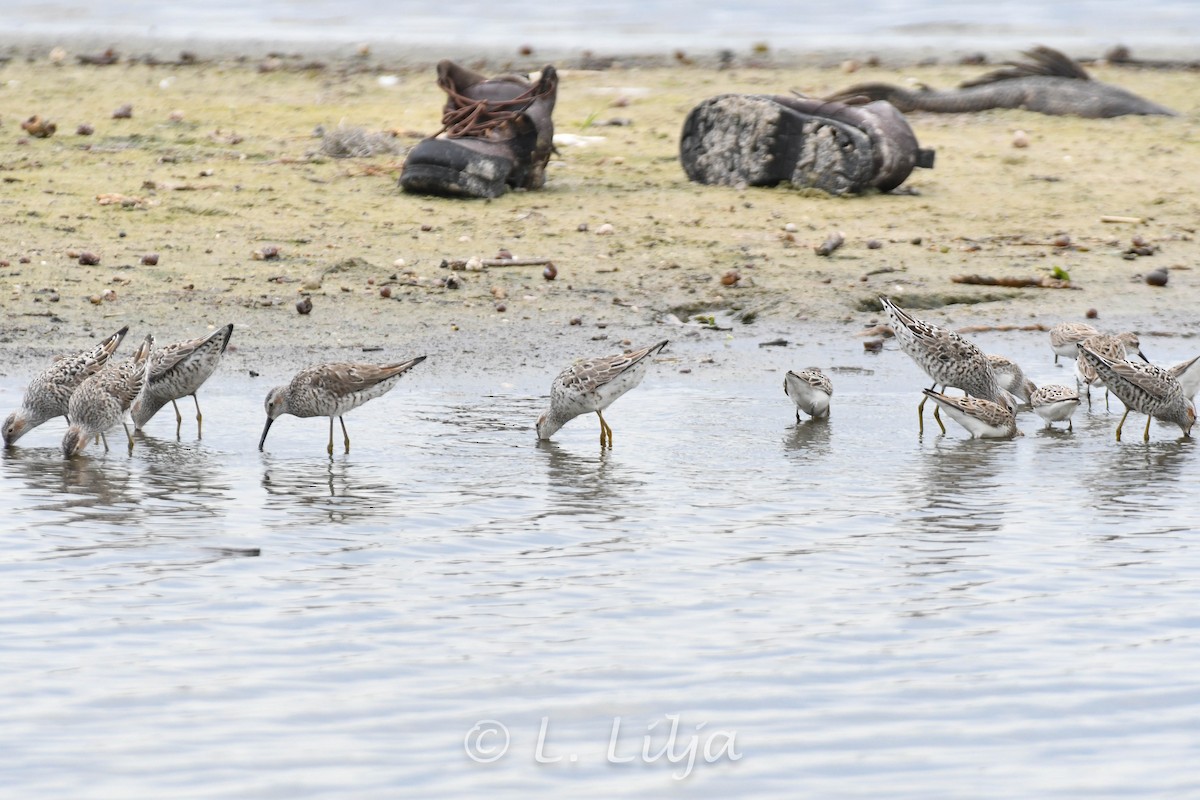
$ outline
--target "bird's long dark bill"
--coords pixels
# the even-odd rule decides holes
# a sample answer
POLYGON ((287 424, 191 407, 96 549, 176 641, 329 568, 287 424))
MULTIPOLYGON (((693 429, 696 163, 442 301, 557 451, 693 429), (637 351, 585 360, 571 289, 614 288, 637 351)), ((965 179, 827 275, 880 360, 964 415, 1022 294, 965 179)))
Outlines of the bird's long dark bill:
POLYGON ((265 424, 258 448, 261 452, 262 450, 269 430, 273 422, 273 418, 268 417, 265 424))

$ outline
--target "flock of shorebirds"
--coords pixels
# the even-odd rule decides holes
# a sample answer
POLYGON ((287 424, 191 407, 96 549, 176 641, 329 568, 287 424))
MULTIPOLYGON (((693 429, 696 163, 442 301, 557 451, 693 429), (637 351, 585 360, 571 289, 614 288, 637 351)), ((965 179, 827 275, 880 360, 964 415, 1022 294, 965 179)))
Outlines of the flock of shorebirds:
MULTIPOLYGON (((1049 425, 1065 421, 1072 430, 1071 416, 1081 404, 1080 391, 1102 387, 1127 406, 1115 433, 1118 440, 1130 410, 1148 415, 1143 439, 1148 441, 1151 419, 1179 426, 1186 438, 1197 418, 1193 398, 1200 385, 1200 356, 1168 368, 1151 365, 1142 354, 1136 333, 1105 334, 1090 325, 1066 322, 1050 329, 1050 343, 1056 357, 1076 358, 1076 389, 1058 385, 1035 386, 1012 359, 986 353, 961 335, 917 318, 885 297, 880 298, 898 344, 933 381, 918 406, 919 431, 924 431, 923 408, 928 399, 935 401, 934 419, 945 434, 939 411, 943 410, 976 438, 1006 439, 1021 435, 1015 421, 1019 409, 1027 405, 1049 425), (962 397, 945 394, 948 387, 962 390, 962 397)), ((61 444, 65 457, 74 456, 93 439, 108 449, 106 434, 119 424, 124 428, 131 451, 135 443, 125 416, 138 431, 169 402, 174 406, 178 433, 183 421, 176 401, 191 395, 195 403, 198 433, 203 422, 196 393, 216 369, 233 333, 232 323, 208 335, 155 348, 152 335, 145 338, 131 357, 121 362, 112 357, 129 330, 126 326, 85 352, 57 359, 30 381, 20 407, 3 422, 3 441, 9 447, 29 431, 57 416, 65 416, 69 426, 61 444)), ((427 357, 421 356, 390 365, 340 362, 319 364, 299 371, 288 384, 272 388, 265 401, 267 418, 258 447, 262 450, 273 422, 282 415, 329 418, 328 454, 334 451, 334 418, 340 422, 347 454, 351 445, 343 415, 390 390, 402 376, 427 357)), ((601 447, 612 447, 612 431, 602 413, 610 404, 642 381, 652 356, 664 350, 667 340, 618 355, 582 360, 564 369, 551 384, 550 407, 535 423, 539 439, 548 439, 570 420, 594 412, 599 418, 601 447)), ((828 418, 833 390, 831 381, 818 367, 786 373, 783 390, 795 404, 797 422, 802 411, 815 420, 828 418)))

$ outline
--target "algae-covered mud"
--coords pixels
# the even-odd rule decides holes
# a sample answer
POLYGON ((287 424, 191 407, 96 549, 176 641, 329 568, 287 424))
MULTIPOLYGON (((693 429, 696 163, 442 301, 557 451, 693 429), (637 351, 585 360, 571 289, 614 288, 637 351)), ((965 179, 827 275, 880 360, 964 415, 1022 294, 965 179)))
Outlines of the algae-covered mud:
MULTIPOLYGON (((958 115, 908 114, 922 145, 937 151, 936 168, 916 171, 896 193, 839 198, 787 188, 743 190, 690 184, 678 163, 678 134, 685 114, 703 98, 726 92, 830 94, 856 82, 953 85, 981 69, 952 63, 918 66, 897 58, 851 67, 842 63, 705 65, 563 64, 555 118, 558 141, 544 190, 479 201, 406 195, 396 185, 406 149, 438 130, 443 99, 430 64, 391 65, 368 55, 321 62, 300 57, 145 60, 61 52, 13 57, 0 67, 0 194, 6 225, 0 249, 6 371, 25 354, 41 359, 128 324, 166 341, 235 322, 234 351, 261 353, 292 346, 306 350, 471 352, 492 363, 524 359, 514 340, 533 347, 550 335, 613 339, 590 347, 612 350, 647 326, 730 320, 736 334, 781 330, 848 337, 875 319, 874 296, 887 291, 915 309, 972 303, 932 317, 961 325, 1049 324, 1097 310, 1100 322, 1185 334, 1195 333, 1200 185, 1195 74, 1089 64, 1092 75, 1179 111, 1181 116, 1090 120, 1010 110, 958 115), (1068 276, 1071 288, 1022 288, 1003 284, 1068 276), (815 250, 839 232, 845 243, 824 257, 815 250), (1166 270, 1167 286, 1150 286, 1143 278, 1153 270, 1166 270), (504 250, 523 266, 494 265, 504 250), (299 314, 295 303, 308 296, 312 312, 299 314), (963 275, 999 285, 954 282, 963 275)), ((532 55, 479 68, 537 70, 532 55)))

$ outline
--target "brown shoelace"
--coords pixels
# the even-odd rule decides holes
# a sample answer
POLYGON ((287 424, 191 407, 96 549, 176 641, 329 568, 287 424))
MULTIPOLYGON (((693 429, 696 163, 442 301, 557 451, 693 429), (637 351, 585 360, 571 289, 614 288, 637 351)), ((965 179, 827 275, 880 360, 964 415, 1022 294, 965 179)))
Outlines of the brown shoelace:
POLYGON ((466 138, 484 135, 503 124, 514 121, 535 102, 550 94, 552 88, 548 87, 539 91, 537 86, 531 86, 528 90, 509 100, 470 99, 449 87, 443 87, 456 107, 443 113, 443 129, 434 135, 446 134, 450 138, 466 138))

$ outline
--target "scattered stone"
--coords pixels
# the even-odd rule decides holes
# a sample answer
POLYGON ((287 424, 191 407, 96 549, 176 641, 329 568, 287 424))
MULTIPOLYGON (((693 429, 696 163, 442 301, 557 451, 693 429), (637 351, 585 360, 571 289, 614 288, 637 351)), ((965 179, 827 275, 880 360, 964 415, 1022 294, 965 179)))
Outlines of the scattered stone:
POLYGON ((83 251, 78 256, 78 263, 81 265, 89 266, 100 265, 100 258, 98 255, 91 252, 83 251))
POLYGON ((90 136, 94 134, 94 128, 89 124, 84 123, 79 125, 76 130, 76 135, 81 136, 90 136))
POLYGON ((579 317, 574 317, 569 320, 569 325, 574 326, 580 326, 582 323, 582 319, 579 317))
POLYGON ((309 296, 305 296, 296 302, 296 309, 299 314, 304 315, 308 315, 312 310, 313 304, 309 296))
POLYGON ((382 298, 390 298, 392 295, 392 291, 391 287, 387 286, 380 287, 379 293, 382 298))
POLYGON ((21 128, 35 138, 47 138, 51 136, 56 132, 57 128, 56 124, 48 120, 43 120, 39 115, 35 115, 21 123, 21 128))
POLYGON ((881 249, 882 246, 882 242, 876 239, 869 239, 866 243, 866 248, 873 250, 881 249))
POLYGON ((133 105, 126 102, 113 111, 112 116, 113 119, 130 119, 133 115, 133 105))
POLYGON ((835 231, 830 234, 822 244, 813 249, 818 256, 826 257, 830 255, 844 244, 844 235, 839 231, 835 231))
POLYGON ((278 260, 281 256, 280 248, 276 246, 265 246, 251 253, 254 260, 278 260))
POLYGON ((557 268, 552 264, 548 264, 543 271, 543 278, 548 281, 553 281, 557 276, 557 268))
POLYGON ((1098 311, 1094 308, 1089 308, 1085 314, 1086 319, 1094 319, 1098 318, 1098 311))
POLYGON ((1149 285, 1157 287, 1162 287, 1167 285, 1169 276, 1166 269, 1160 268, 1152 271, 1146 274, 1144 280, 1149 285))
POLYGON ((1013 135, 1012 142, 1012 147, 1020 149, 1028 147, 1030 142, 1029 135, 1023 130, 1016 130, 1013 135))
POLYGON ((729 270, 720 279, 721 284, 728 287, 737 285, 741 278, 740 274, 735 270, 729 270))
POLYGON ((883 339, 870 339, 863 342, 864 351, 874 353, 881 352, 883 348, 883 339))
POLYGON ((596 228, 595 235, 613 235, 615 231, 614 226, 609 223, 603 223, 596 228))
POLYGON ((159 258, 159 253, 150 253, 142 256, 141 259, 141 265, 154 266, 158 264, 159 258))

